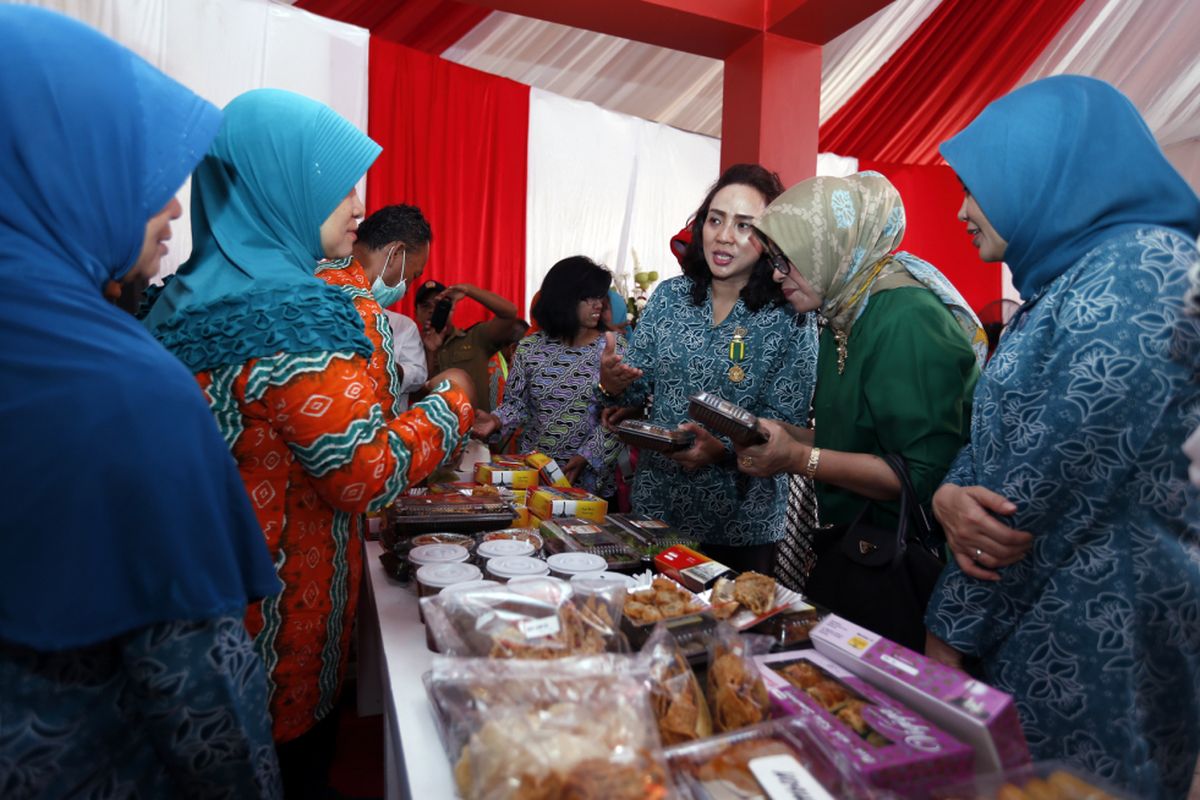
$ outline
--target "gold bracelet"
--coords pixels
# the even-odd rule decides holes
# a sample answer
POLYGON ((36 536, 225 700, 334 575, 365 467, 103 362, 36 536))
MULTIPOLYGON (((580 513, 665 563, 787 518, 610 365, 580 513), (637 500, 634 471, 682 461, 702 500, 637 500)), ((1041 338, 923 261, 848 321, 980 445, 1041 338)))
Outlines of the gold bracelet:
POLYGON ((815 479, 815 477, 819 464, 821 448, 817 447, 811 448, 809 459, 804 470, 804 477, 811 480, 815 479))
POLYGON ((603 386, 602 382, 598 381, 597 388, 604 397, 612 399, 616 397, 617 395, 611 393, 603 386))

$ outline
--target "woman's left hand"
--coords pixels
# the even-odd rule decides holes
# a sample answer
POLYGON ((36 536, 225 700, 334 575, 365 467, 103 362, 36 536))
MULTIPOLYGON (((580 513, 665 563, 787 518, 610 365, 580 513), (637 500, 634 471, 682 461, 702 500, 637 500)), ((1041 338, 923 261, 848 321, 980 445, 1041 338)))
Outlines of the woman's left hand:
POLYGON ((727 452, 724 444, 706 429, 692 421, 680 425, 680 429, 690 431, 695 434, 695 440, 692 446, 685 450, 669 454, 669 457, 681 465, 685 470, 693 471, 718 462, 724 458, 727 452))
POLYGON ((927 631, 926 638, 925 655, 930 658, 947 666, 957 669, 962 669, 962 653, 944 642, 927 631))
POLYGON ((758 422, 760 430, 769 437, 765 443, 748 447, 736 447, 738 469, 747 474, 756 477, 768 477, 779 473, 793 471, 793 465, 807 460, 807 452, 810 448, 795 439, 782 424, 774 420, 760 418, 758 422), (798 454, 797 450, 805 451, 798 454))
POLYGON ((576 454, 562 468, 564 476, 574 485, 579 478, 587 464, 587 460, 581 455, 576 454))

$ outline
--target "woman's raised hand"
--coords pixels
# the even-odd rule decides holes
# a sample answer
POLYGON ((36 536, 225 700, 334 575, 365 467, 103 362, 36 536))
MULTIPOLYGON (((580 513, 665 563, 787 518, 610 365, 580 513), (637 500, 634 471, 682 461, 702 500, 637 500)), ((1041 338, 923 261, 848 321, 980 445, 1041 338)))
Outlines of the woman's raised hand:
POLYGON ((996 569, 1014 564, 1025 556, 1034 541, 1030 533, 1013 529, 997 519, 995 515, 1011 515, 1017 511, 1015 504, 998 494, 981 486, 962 487, 952 484, 944 484, 933 494, 933 513, 943 527, 950 549, 963 573, 982 580, 997 581, 1001 578, 996 569))
POLYGON ((622 356, 616 352, 616 334, 610 331, 605 333, 606 342, 600 358, 600 383, 603 391, 612 396, 620 395, 636 380, 643 375, 643 371, 623 363, 622 356))

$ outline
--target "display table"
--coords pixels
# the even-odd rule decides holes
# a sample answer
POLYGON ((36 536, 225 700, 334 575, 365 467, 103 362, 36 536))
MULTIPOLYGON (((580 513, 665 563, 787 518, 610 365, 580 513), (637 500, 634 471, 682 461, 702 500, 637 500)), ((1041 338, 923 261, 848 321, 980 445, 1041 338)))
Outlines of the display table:
POLYGON ((358 622, 359 650, 358 654, 359 714, 383 713, 385 736, 385 798, 410 798, 418 800, 456 797, 450 765, 442 748, 422 679, 431 666, 434 654, 427 650, 424 625, 419 621, 416 592, 390 578, 379 561, 383 546, 378 542, 364 542, 365 578, 358 622))

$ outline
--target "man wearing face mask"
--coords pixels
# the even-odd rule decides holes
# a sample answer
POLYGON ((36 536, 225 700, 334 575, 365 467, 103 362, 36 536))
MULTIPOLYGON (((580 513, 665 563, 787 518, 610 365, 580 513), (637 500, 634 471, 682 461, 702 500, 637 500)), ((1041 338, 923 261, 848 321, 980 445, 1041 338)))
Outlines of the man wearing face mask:
POLYGON ((411 319, 385 310, 403 298, 409 284, 421 274, 428 258, 432 236, 428 223, 418 208, 407 205, 392 205, 375 212, 360 223, 351 258, 320 262, 316 276, 347 293, 361 316, 366 334, 375 347, 368 364, 368 372, 374 383, 375 392, 388 420, 407 409, 407 393, 423 384, 427 377, 423 348, 418 330, 411 319))

